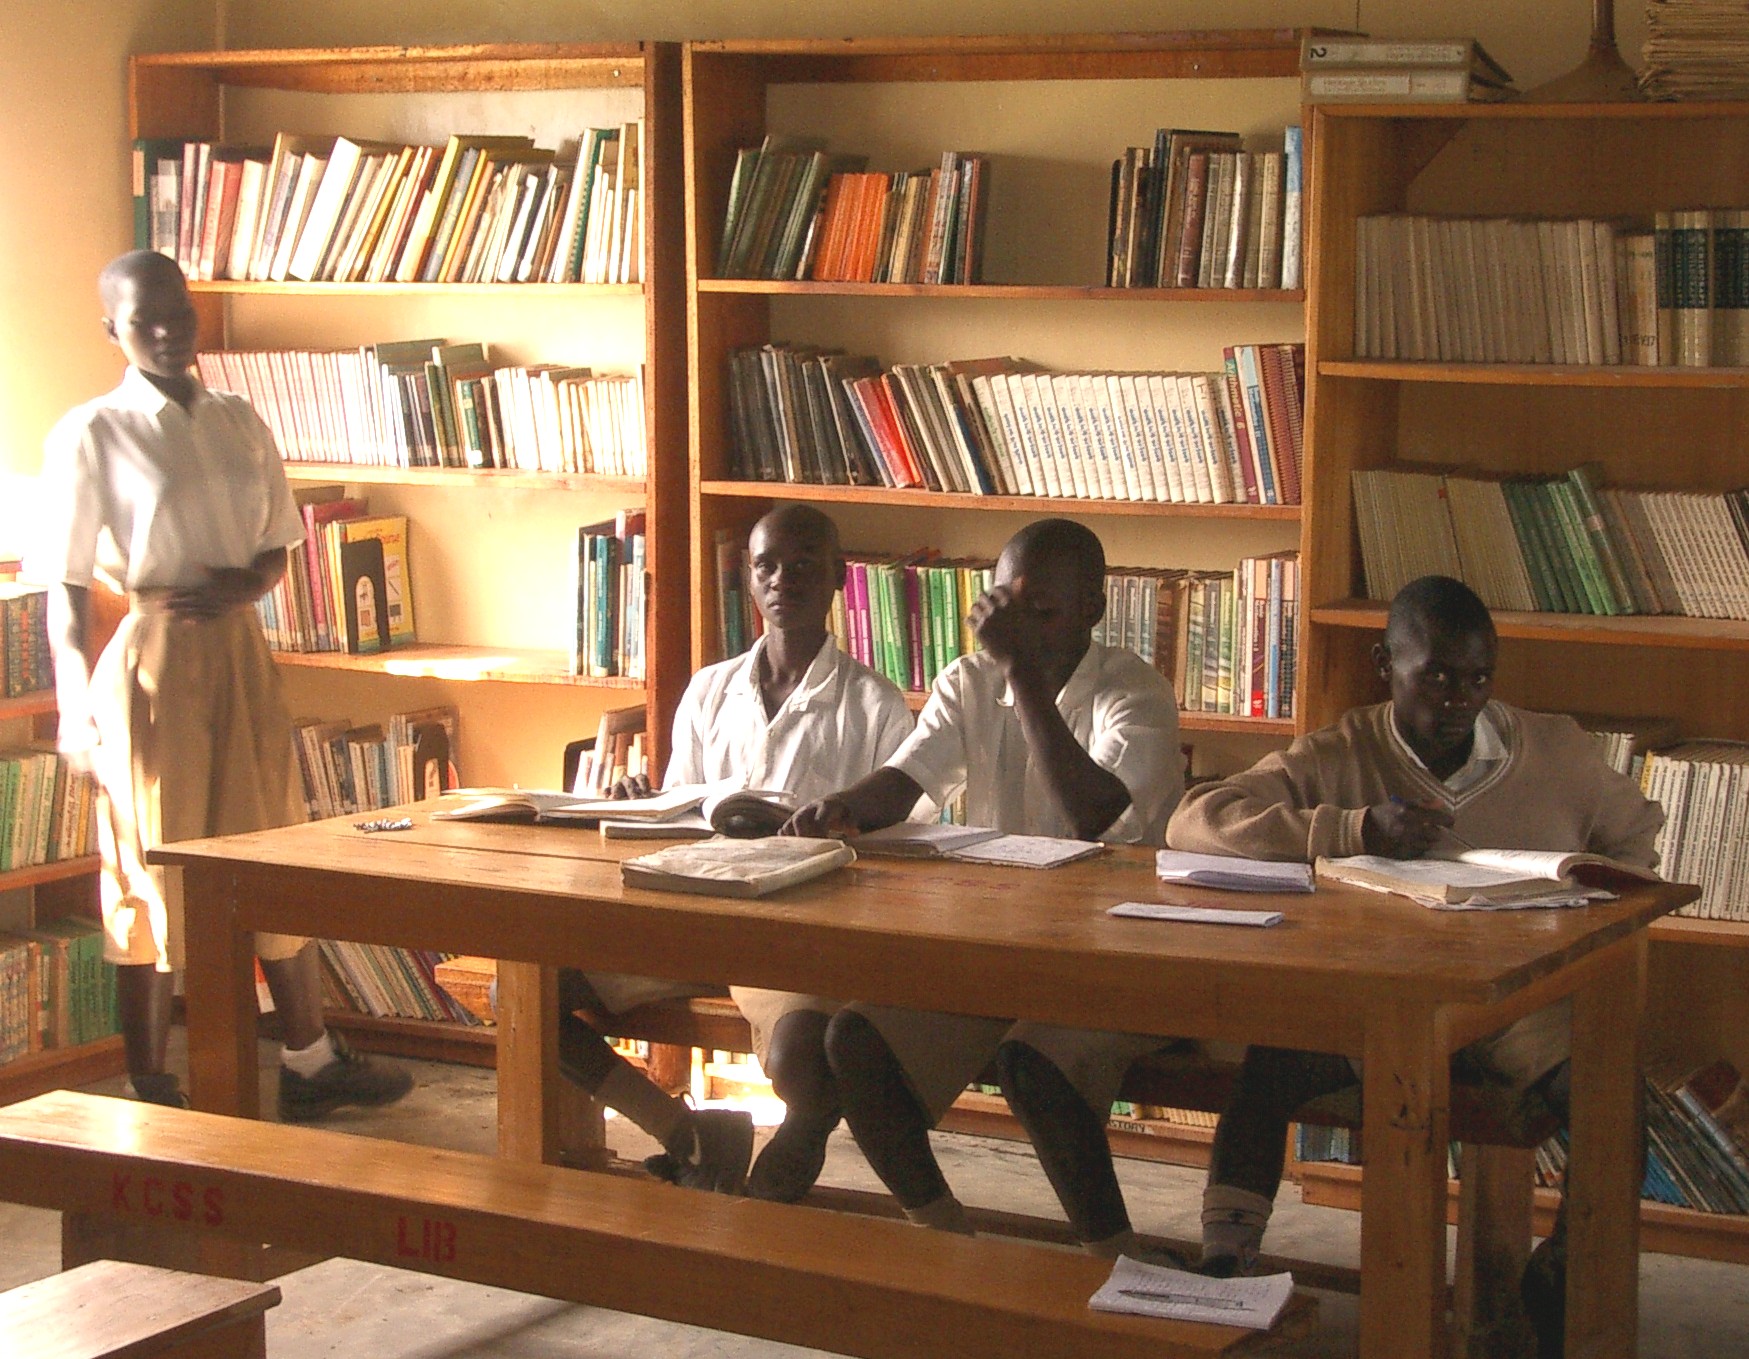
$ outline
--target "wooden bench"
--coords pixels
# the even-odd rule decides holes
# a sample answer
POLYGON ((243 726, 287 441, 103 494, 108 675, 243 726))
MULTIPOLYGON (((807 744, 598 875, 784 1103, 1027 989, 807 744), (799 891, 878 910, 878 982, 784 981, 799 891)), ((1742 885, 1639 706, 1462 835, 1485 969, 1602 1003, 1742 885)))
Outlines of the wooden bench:
POLYGON ((0 1293, 0 1351, 9 1359, 263 1359, 265 1352, 264 1313, 282 1300, 279 1287, 211 1277, 137 1263, 100 1260, 0 1293))
POLYGON ((257 1122, 62 1091, 0 1109, 0 1198, 120 1225, 143 1220, 178 1233, 311 1250, 711 1328, 878 1359, 941 1353, 993 1359, 1103 1356, 1121 1347, 1183 1357, 1251 1353, 1310 1328, 1317 1303, 1298 1294, 1276 1330, 1266 1334, 1092 1312, 1085 1304, 1110 1267, 1084 1256, 1000 1238, 950 1236, 888 1220, 695 1193, 658 1183, 442 1150, 423 1150, 325 1130, 257 1122))

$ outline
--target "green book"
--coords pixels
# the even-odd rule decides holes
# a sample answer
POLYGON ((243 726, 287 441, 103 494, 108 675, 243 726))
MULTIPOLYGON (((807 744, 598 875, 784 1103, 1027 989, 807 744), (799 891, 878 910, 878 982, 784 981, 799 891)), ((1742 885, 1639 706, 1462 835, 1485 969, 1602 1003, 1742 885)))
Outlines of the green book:
POLYGON ((1645 605, 1635 584, 1628 561, 1629 547, 1617 543, 1612 523, 1597 493, 1601 480, 1598 464, 1592 462, 1574 468, 1568 472, 1568 488, 1581 522, 1592 544, 1608 586, 1617 606, 1615 612, 1625 614, 1645 612, 1645 605))
POLYGON ((1526 487, 1516 480, 1506 479, 1499 484, 1526 565, 1528 577, 1538 610, 1546 612, 1562 612, 1562 604, 1553 571, 1526 500, 1526 487))
POLYGON ((1588 612, 1604 616, 1619 612, 1595 548, 1586 530, 1569 483, 1564 480, 1553 480, 1544 484, 1544 490, 1585 600, 1588 612))

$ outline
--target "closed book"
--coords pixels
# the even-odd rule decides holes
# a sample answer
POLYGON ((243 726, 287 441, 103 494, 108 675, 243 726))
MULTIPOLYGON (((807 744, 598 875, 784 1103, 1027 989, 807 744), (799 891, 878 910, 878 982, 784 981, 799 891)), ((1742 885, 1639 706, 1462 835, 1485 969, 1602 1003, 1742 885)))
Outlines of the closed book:
POLYGON ((1511 75, 1472 38, 1410 39, 1385 39, 1360 36, 1342 37, 1311 35, 1302 40, 1301 70, 1310 71, 1350 68, 1452 68, 1469 71, 1500 86, 1511 83, 1511 75))
POLYGON ((1379 66, 1363 68, 1308 69, 1302 76, 1302 100, 1307 103, 1332 102, 1376 103, 1411 102, 1492 102, 1514 97, 1516 93, 1505 87, 1483 81, 1467 70, 1379 66))
POLYGON ((630 887, 746 898, 762 896, 805 882, 855 862, 855 851, 841 841, 793 836, 733 839, 719 837, 693 844, 673 846, 621 862, 622 880, 630 887))

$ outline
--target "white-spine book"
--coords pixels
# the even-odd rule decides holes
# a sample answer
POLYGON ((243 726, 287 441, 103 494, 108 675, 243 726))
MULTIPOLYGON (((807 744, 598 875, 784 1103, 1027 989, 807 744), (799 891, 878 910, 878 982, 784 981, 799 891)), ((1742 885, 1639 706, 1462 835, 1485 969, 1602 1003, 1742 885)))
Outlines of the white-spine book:
MULTIPOLYGON (((1118 373, 1094 373, 1088 375, 1088 386, 1091 390, 1090 404, 1105 442, 1105 452, 1112 461, 1112 468, 1121 470, 1121 495, 1128 500, 1146 500, 1147 496, 1142 485, 1142 469, 1130 439, 1130 417, 1123 407, 1123 392, 1118 391, 1118 373)), ((1114 486, 1119 483, 1119 476, 1111 476, 1114 486)))
POLYGON ((1259 480, 1254 488, 1245 476, 1245 462, 1250 456, 1250 451, 1241 447, 1236 420, 1230 404, 1227 375, 1223 372, 1209 375, 1209 386, 1219 435, 1229 457, 1235 502, 1258 503, 1264 486, 1259 480))
POLYGON ((511 186, 503 215, 506 223, 505 230, 496 234, 483 270, 485 281, 512 282, 521 258, 531 222, 546 189, 546 175, 540 168, 516 169, 511 170, 511 186))
POLYGON ((1000 462, 1005 494, 1028 495, 1033 493, 1030 478, 1027 474, 1025 450, 1018 444, 1018 430, 1011 407, 1005 410, 1002 402, 1006 395, 1006 381, 999 381, 1001 374, 972 374, 967 380, 992 438, 1000 462))
POLYGON ((1597 239, 1592 221, 1580 219, 1565 223, 1567 235, 1579 263, 1580 292, 1583 305, 1580 313, 1585 337, 1583 363, 1595 366, 1605 363, 1604 314, 1602 300, 1602 280, 1597 239))
POLYGON ((267 275, 270 281, 287 281, 295 247, 309 213, 312 201, 325 170, 327 157, 305 152, 298 159, 287 211, 267 275))
POLYGON ((1195 396, 1198 427, 1209 460, 1211 481, 1216 503, 1234 503, 1243 499, 1243 476, 1238 467, 1236 445, 1226 438, 1220 412, 1215 380, 1210 374, 1196 373, 1189 378, 1195 396))
POLYGON ((1136 376, 1132 373, 1112 374, 1109 381, 1119 419, 1135 457, 1143 500, 1157 504, 1167 499, 1163 457, 1155 441, 1151 420, 1144 419, 1144 400, 1137 390, 1136 376))
POLYGON ((1128 499, 1120 461, 1107 442, 1092 376, 1086 373, 1068 374, 1068 383, 1073 394, 1072 405, 1084 453, 1089 463, 1089 483, 1098 498, 1108 500, 1128 499))
POLYGON ((1022 372, 991 375, 990 384, 1005 422, 1012 421, 1013 433, 1010 442, 1011 451, 1017 451, 1020 459, 1016 469, 1031 496, 1049 496, 1055 494, 1055 472, 1048 448, 1040 442, 1039 433, 1033 428, 1031 407, 1022 372))
POLYGON ((1047 486, 1054 487, 1051 493, 1063 497, 1085 496, 1085 490, 1077 485, 1074 467, 1070 460, 1056 406, 1051 374, 1023 376, 1022 387, 1027 396, 1035 433, 1039 440, 1047 469, 1047 486))
POLYGON ((1598 277, 1597 290, 1602 356, 1600 362, 1610 365, 1622 364, 1620 315, 1616 269, 1616 228, 1611 222, 1598 220, 1589 224, 1594 235, 1598 277))
POLYGON ((1137 375, 1139 397, 1145 393, 1147 400, 1145 411, 1151 411, 1155 434, 1162 452, 1169 498, 1174 503, 1192 503, 1196 500, 1194 475, 1190 467, 1188 449, 1182 441, 1180 422, 1173 413, 1176 384, 1174 375, 1154 372, 1137 375))
POLYGON ((336 137, 313 193, 288 261, 285 277, 310 282, 317 277, 319 266, 358 174, 365 147, 353 139, 336 137))
POLYGON ((221 276, 226 279, 245 280, 248 276, 250 256, 261 212, 268 167, 266 161, 255 157, 243 160, 237 204, 227 262, 221 276))
POLYGON ((1072 488, 1071 494, 1080 499, 1097 498, 1098 490, 1094 470, 1081 446, 1072 407, 1074 395, 1072 383, 1061 373, 1041 376, 1037 388, 1050 438, 1057 449, 1063 465, 1059 469, 1059 481, 1072 488))
POLYGON ((1202 239, 1196 286, 1204 288, 1219 286, 1224 257, 1221 252, 1226 243, 1230 225, 1233 177, 1236 152, 1210 152, 1209 156, 1202 239))
POLYGON ((1478 273, 1470 243, 1470 222, 1462 219, 1439 219, 1441 253, 1445 268, 1442 286, 1448 290, 1448 306, 1455 314, 1455 326, 1460 338, 1460 348, 1466 362, 1487 362, 1483 295, 1486 285, 1478 273))
POLYGON ((1656 366, 1658 362, 1657 339, 1656 253, 1653 235, 1647 231, 1630 231, 1618 236, 1618 293, 1621 298, 1621 340, 1622 362, 1636 366, 1656 366))
POLYGON ((315 276, 318 281, 334 281, 342 259, 355 249, 355 244, 366 228, 395 165, 398 153, 391 148, 366 153, 361 159, 349 193, 317 267, 315 276))
POLYGON ((1218 285, 1233 290, 1244 286, 1247 237, 1252 220, 1254 155, 1240 150, 1233 154, 1233 165, 1230 202, 1226 211, 1226 238, 1222 246, 1218 285))
POLYGON ((1284 137, 1282 234, 1280 286, 1284 289, 1299 289, 1302 285, 1302 243, 1305 172, 1303 129, 1299 126, 1288 126, 1284 137))
POLYGON ((1257 270, 1254 286, 1261 289, 1274 289, 1281 286, 1282 262, 1283 194, 1284 154, 1279 152, 1264 152, 1255 156, 1256 166, 1258 212, 1254 251, 1248 253, 1248 259, 1254 256, 1257 262, 1257 270))
POLYGON ((1548 311, 1549 292, 1544 273, 1544 261, 1540 248, 1538 227, 1534 221, 1518 220, 1511 223, 1511 231, 1515 254, 1518 259, 1529 319, 1525 333, 1531 344, 1532 363, 1553 363, 1553 343, 1548 311))
POLYGON ((1174 431, 1180 431, 1184 446, 1189 452, 1196 489, 1196 500, 1200 503, 1218 503, 1214 454, 1205 441, 1198 410, 1199 400, 1190 374, 1173 374, 1170 395, 1173 400, 1174 431))
POLYGON ((1355 220, 1354 282, 1352 323, 1356 356, 1361 358, 1384 357, 1383 349, 1376 331, 1378 308, 1377 246, 1376 241, 1378 217, 1364 214, 1355 220))
POLYGON ((1569 349, 1567 328, 1562 318, 1568 311, 1564 294, 1565 271, 1557 241, 1557 223, 1549 220, 1539 220, 1535 223, 1537 238, 1539 264, 1543 282, 1544 302, 1552 363, 1559 365, 1576 362, 1569 349))

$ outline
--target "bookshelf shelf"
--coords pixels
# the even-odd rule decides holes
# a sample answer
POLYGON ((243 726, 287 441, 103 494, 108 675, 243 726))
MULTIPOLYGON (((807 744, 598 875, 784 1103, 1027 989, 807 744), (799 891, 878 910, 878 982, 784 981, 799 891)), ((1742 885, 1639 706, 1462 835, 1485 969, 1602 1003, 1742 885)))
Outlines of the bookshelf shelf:
POLYGON ((639 691, 646 689, 646 681, 621 677, 580 676, 569 673, 567 654, 556 651, 530 651, 506 648, 418 643, 367 656, 330 652, 302 653, 274 652, 277 663, 295 667, 371 673, 406 678, 431 678, 464 682, 498 682, 639 691))
POLYGON ((122 1074, 126 1070, 123 1040, 118 1034, 76 1047, 47 1049, 21 1057, 0 1066, 0 1104, 8 1104, 56 1089, 75 1088, 122 1074))
POLYGON ((490 1068, 496 1065, 496 1028, 489 1026, 473 1026, 435 1021, 372 1016, 349 1010, 326 1010, 324 1018, 330 1027, 346 1033, 356 1047, 371 1051, 382 1051, 423 1060, 448 1062, 490 1068))
POLYGON ((1519 365, 1359 360, 1328 360, 1318 363, 1320 377, 1415 383, 1446 383, 1494 386, 1588 388, 1607 390, 1731 390, 1749 387, 1749 368, 1731 367, 1694 368, 1611 365, 1519 365))
POLYGON ((403 467, 342 463, 286 462, 286 475, 292 482, 338 482, 373 485, 424 486, 455 486, 564 492, 587 492, 642 497, 648 485, 644 479, 506 469, 403 467))
POLYGON ((641 297, 645 291, 642 284, 531 283, 305 282, 265 282, 226 280, 196 280, 189 284, 192 293, 235 296, 344 297, 452 296, 467 297, 497 296, 561 298, 580 301, 592 298, 641 297))
POLYGON ((1243 302, 1303 305, 1304 290, 1203 288, 1197 289, 1128 288, 1067 284, 942 284, 831 282, 804 280, 720 279, 699 279, 698 292, 707 294, 821 297, 918 298, 960 301, 1065 301, 1226 304, 1243 302))
MULTIPOLYGON (((1607 617, 1588 615, 1496 611, 1493 616, 1501 638, 1628 647, 1650 647, 1729 652, 1749 652, 1749 622, 1661 615, 1607 617)), ((1348 600, 1313 607, 1310 618, 1317 623, 1339 628, 1383 631, 1386 615, 1385 605, 1371 600, 1348 600)))
POLYGON ((56 700, 54 691, 50 689, 29 693, 11 698, 0 699, 0 721, 48 715, 56 711, 56 700))
POLYGON ((100 870, 100 858, 96 855, 88 855, 7 871, 0 874, 0 891, 20 890, 44 884, 65 881, 94 874, 100 870))
POLYGON ((1031 513, 1041 515, 1063 513, 1136 517, 1240 519, 1298 522, 1301 507, 1240 504, 1221 505, 1138 502, 1028 496, 979 496, 910 489, 723 480, 701 482, 701 495, 759 500, 797 499, 811 502, 893 506, 961 512, 998 511, 1031 513))

